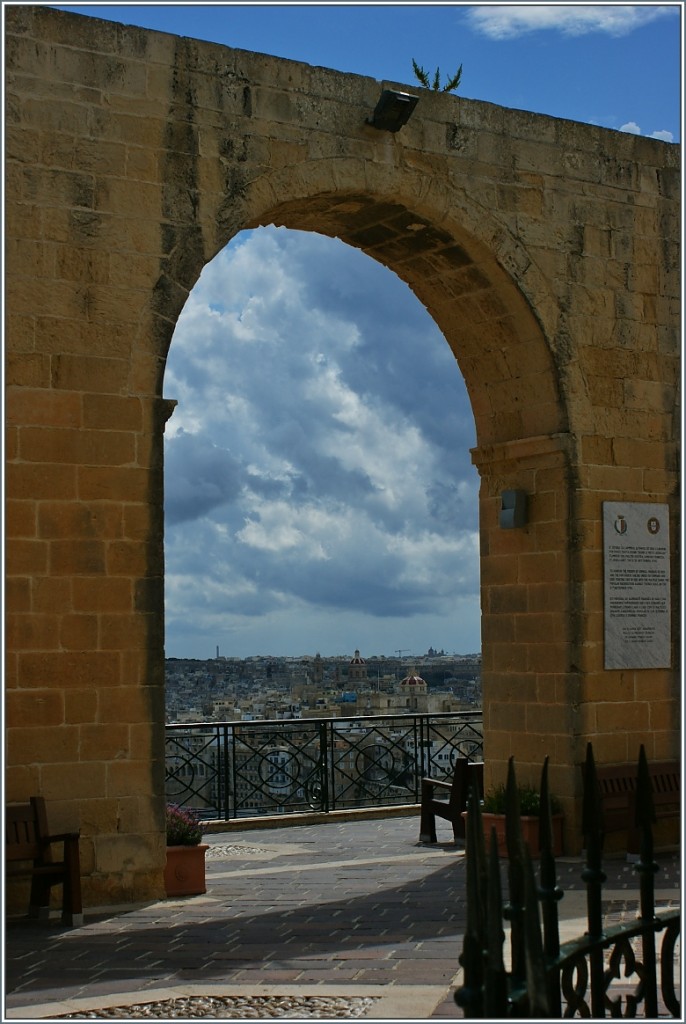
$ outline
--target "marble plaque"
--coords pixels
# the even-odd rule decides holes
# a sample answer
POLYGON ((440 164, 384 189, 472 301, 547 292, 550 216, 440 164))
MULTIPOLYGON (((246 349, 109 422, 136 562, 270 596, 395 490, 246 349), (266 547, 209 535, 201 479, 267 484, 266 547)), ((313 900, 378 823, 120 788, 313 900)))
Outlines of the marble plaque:
POLYGON ((605 661, 605 669, 629 669, 668 668, 671 664, 670 609, 669 513, 667 504, 628 502, 603 502, 605 661))

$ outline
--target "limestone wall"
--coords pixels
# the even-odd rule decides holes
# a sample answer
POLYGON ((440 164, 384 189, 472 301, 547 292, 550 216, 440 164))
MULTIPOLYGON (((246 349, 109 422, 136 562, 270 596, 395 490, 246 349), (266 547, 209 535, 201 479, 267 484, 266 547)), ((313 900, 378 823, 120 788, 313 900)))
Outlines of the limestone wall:
MULTIPOLYGON (((551 755, 551 787, 564 798, 570 846, 578 845, 579 764, 591 737, 598 761, 634 760, 643 741, 649 757, 670 757, 680 750, 676 629, 673 669, 611 672, 603 670, 601 502, 616 499, 669 502, 674 539, 678 529, 679 231, 679 149, 665 143, 423 90, 410 124, 394 135, 368 125, 382 85, 374 80, 42 8, 6 8, 7 470, 7 795, 12 800, 43 792, 56 827, 81 827, 86 899, 91 904, 160 896, 163 859, 163 429, 172 405, 162 396, 165 359, 179 312, 204 265, 242 228, 271 223, 334 234, 378 259, 408 282, 440 326, 465 378, 475 417, 481 478, 482 612, 487 776, 502 778, 508 754, 515 753, 520 778, 536 777, 544 754, 551 755), (505 532, 498 525, 500 494, 511 487, 529 494, 529 525, 505 532)), ((672 572, 675 624, 678 612, 678 560, 672 572)))

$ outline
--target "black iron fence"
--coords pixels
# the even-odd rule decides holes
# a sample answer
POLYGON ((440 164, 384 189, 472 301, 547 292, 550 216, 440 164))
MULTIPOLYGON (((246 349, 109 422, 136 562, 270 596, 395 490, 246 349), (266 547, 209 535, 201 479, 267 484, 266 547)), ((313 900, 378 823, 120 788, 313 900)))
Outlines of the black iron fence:
POLYGON ((200 723, 166 726, 166 794, 168 801, 198 810, 203 818, 223 820, 269 814, 322 811, 419 803, 422 776, 451 777, 456 757, 483 760, 482 712, 459 713, 407 714, 221 723, 200 723))
POLYGON ((603 816, 592 751, 589 743, 584 773, 583 835, 587 859, 581 873, 587 892, 587 930, 579 938, 560 944, 557 907, 564 894, 556 883, 546 759, 541 780, 540 875, 536 882, 530 850, 522 839, 518 794, 512 758, 509 767, 506 798, 507 872, 509 899, 503 904, 497 844, 494 830, 487 858, 478 793, 472 791, 468 800, 467 837, 467 920, 462 951, 463 983, 454 994, 466 1017, 499 1020, 510 1018, 556 1019, 579 1016, 585 1018, 670 1016, 681 1019, 679 980, 680 909, 658 913, 655 906, 655 874, 660 868, 653 858, 652 826, 655 820, 650 777, 643 746, 637 763, 636 820, 641 838, 637 865, 640 912, 634 921, 606 928, 603 918, 603 816), (509 970, 504 957, 507 924, 509 928, 509 970))

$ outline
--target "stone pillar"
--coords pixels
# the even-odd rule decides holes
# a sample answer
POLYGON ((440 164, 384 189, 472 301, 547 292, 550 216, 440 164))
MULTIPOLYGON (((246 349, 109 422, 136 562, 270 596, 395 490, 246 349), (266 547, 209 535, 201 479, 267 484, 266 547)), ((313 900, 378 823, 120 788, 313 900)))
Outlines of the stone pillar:
POLYGON ((485 787, 505 780, 509 756, 514 756, 519 780, 537 785, 544 757, 550 755, 550 788, 562 800, 571 836, 578 817, 577 763, 579 759, 578 678, 575 653, 578 641, 578 619, 574 606, 574 549, 571 525, 570 440, 566 433, 474 448, 472 455, 481 477, 480 514, 482 633, 482 671, 485 773, 485 787), (526 525, 507 529, 499 525, 503 491, 516 489, 526 492, 526 525))

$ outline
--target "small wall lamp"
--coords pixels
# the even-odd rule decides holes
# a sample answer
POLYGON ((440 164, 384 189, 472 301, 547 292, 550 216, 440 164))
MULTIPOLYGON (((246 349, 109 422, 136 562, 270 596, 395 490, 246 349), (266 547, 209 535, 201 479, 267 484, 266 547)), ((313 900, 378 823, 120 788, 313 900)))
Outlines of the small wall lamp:
POLYGON ((506 529, 520 528, 525 526, 528 522, 527 511, 527 495, 525 491, 521 490, 507 490, 502 492, 501 499, 501 507, 499 523, 501 528, 506 529))
POLYGON ((367 122, 378 129, 394 132, 399 131, 401 127, 407 123, 418 101, 418 97, 407 93, 393 90, 383 90, 372 116, 367 122))

